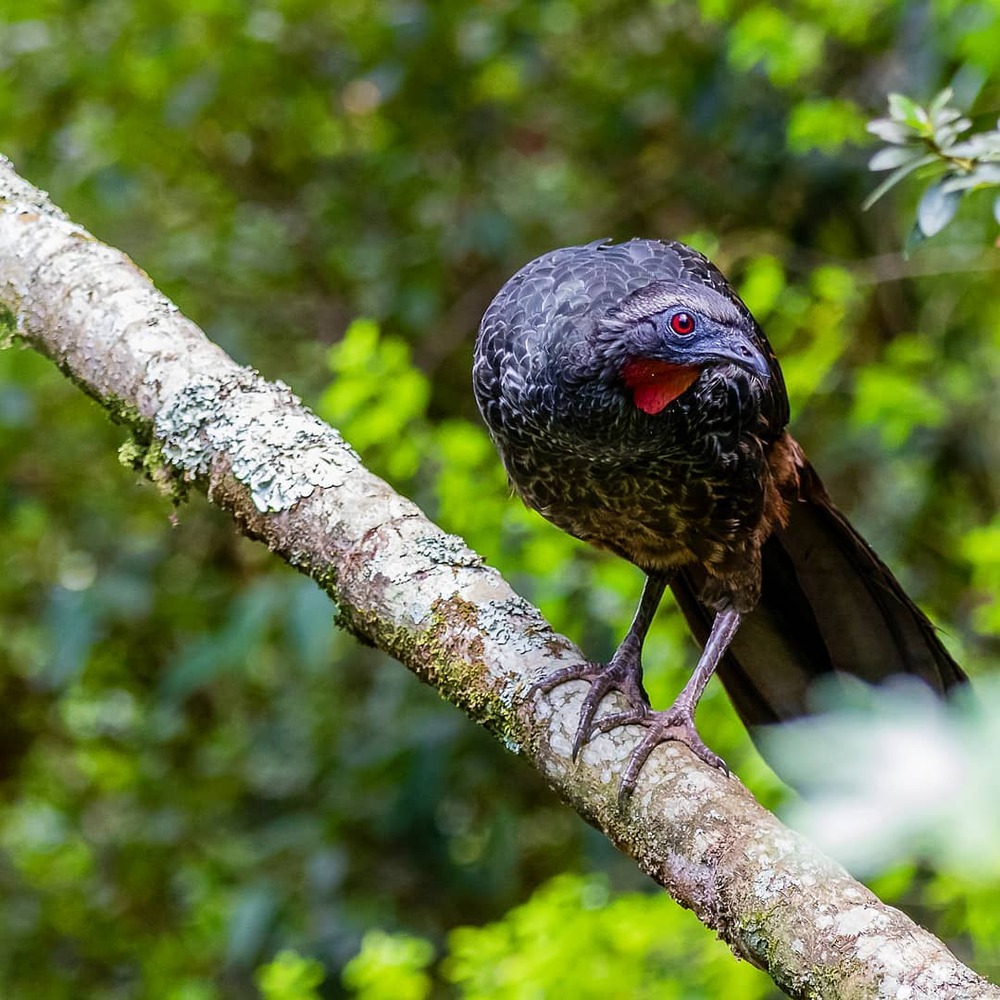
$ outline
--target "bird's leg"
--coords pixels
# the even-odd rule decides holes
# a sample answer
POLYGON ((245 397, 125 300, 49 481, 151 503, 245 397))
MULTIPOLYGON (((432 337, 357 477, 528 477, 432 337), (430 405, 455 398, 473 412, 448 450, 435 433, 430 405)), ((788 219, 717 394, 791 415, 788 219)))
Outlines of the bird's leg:
POLYGON ((605 696, 612 691, 620 691, 630 703, 634 713, 649 713, 649 701, 642 685, 642 672, 641 657, 643 643, 669 579, 666 574, 648 574, 637 610, 628 632, 608 663, 585 663, 557 671, 534 685, 529 693, 529 697, 536 692, 547 692, 565 682, 578 679, 590 681, 591 686, 581 708, 573 750, 574 760, 597 728, 594 717, 605 696))
POLYGON ((697 731, 694 721, 694 712, 707 684, 731 642, 741 621, 741 614, 730 607, 716 613, 709 636, 699 660, 691 676, 671 707, 665 711, 637 710, 627 711, 603 717, 592 729, 604 733, 625 724, 637 724, 646 728, 646 734, 631 756, 622 778, 619 793, 619 801, 626 799, 634 788, 638 774, 654 748, 664 742, 679 741, 687 745, 695 755, 708 764, 728 772, 725 762, 704 744, 697 731))

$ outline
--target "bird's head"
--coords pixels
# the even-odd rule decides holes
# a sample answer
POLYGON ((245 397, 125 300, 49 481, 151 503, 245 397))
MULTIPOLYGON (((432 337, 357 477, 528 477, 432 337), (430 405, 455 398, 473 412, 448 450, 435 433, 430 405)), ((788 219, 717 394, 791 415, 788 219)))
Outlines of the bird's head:
POLYGON ((704 370, 734 366, 764 384, 773 377, 774 360, 749 311, 705 284, 683 281, 655 282, 635 292, 613 307, 597 326, 592 347, 596 350, 605 376, 619 380, 631 394, 635 407, 648 414, 657 414, 687 390, 704 370))

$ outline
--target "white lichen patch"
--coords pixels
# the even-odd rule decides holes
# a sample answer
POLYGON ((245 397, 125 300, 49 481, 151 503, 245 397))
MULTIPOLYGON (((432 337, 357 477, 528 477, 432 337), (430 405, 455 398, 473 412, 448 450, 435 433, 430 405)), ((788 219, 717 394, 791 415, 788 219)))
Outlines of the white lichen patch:
POLYGON ((864 935, 858 939, 855 950, 856 957, 861 961, 866 961, 870 958, 877 957, 883 964, 892 965, 897 958, 899 950, 895 943, 890 941, 885 936, 877 935, 864 935))
POLYGON ((717 776, 701 768, 691 767, 683 770, 679 790, 683 793, 693 797, 702 796, 715 788, 717 783, 717 776))
POLYGON ((543 649, 547 640, 551 638, 551 631, 534 607, 520 597, 515 595, 505 599, 486 601, 477 608, 476 625, 496 645, 510 647, 505 652, 523 656, 543 649))
POLYGON ((834 929, 837 934, 851 936, 862 934, 885 926, 888 921, 886 917, 872 906, 857 906, 844 911, 838 914, 834 922, 834 929))
POLYGON ((552 732, 549 742, 549 747, 558 758, 567 759, 570 757, 573 745, 573 739, 567 731, 560 728, 552 732))
POLYGON ((700 858, 706 857, 713 851, 717 844, 718 840, 716 835, 703 828, 698 828, 694 834, 690 841, 690 853, 694 856, 700 858))
POLYGON ((766 868, 755 875, 753 879, 753 891, 758 900, 766 904, 775 902, 789 892, 797 888, 795 879, 783 870, 776 868, 766 868))
POLYGON ((580 758, 587 766, 602 768, 602 780, 609 780, 613 771, 617 771, 628 757, 624 739, 620 735, 626 729, 614 730, 606 734, 595 735, 581 750, 580 758))
POLYGON ((911 1000, 914 996, 914 992, 912 987, 906 984, 900 984, 898 980, 892 976, 884 980, 880 988, 878 996, 887 1000, 911 1000))
POLYGON ((458 567, 478 567, 484 565, 483 557, 472 550, 462 538, 453 534, 438 533, 418 537, 413 544, 417 554, 437 564, 458 567))
POLYGON ((283 383, 268 383, 251 369, 242 369, 237 375, 225 378, 202 377, 189 383, 160 409, 155 421, 155 432, 162 442, 166 459, 194 479, 207 474, 217 456, 225 456, 236 479, 246 486, 257 509, 262 512, 284 511, 319 488, 339 487, 346 481, 349 461, 357 457, 337 432, 305 408, 283 383))

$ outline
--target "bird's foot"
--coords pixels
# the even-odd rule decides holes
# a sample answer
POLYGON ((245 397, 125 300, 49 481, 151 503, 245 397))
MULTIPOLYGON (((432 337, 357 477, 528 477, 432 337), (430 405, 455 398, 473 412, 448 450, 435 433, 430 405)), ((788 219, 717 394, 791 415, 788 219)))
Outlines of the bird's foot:
POLYGON ((633 792, 639 773, 654 749, 665 742, 674 741, 683 743, 700 759, 707 764, 723 771, 727 776, 731 773, 722 758, 707 747, 698 733, 693 718, 693 710, 684 704, 676 704, 666 711, 656 711, 640 708, 604 716, 593 725, 592 733, 605 733, 625 725, 639 725, 647 731, 630 756, 619 786, 619 803, 624 803, 633 792))
MULTIPOLYGON (((592 737, 603 720, 595 720, 595 716, 605 696, 615 690, 624 695, 633 711, 649 713, 649 702, 641 683, 641 669, 637 658, 633 659, 627 655, 620 656, 616 654, 608 664, 588 662, 559 670, 533 685, 528 694, 529 699, 536 693, 548 693, 556 687, 571 680, 584 680, 590 682, 590 688, 581 707, 577 729, 571 756, 576 760, 582 748, 592 737)), ((631 711, 617 714, 630 715, 631 711)))

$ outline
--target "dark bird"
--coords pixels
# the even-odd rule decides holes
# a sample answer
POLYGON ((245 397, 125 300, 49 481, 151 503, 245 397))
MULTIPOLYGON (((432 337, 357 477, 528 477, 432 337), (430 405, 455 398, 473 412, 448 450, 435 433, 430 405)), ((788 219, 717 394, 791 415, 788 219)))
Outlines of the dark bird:
POLYGON ((609 663, 562 669, 535 686, 543 692, 573 678, 590 681, 575 740, 574 756, 595 733, 634 723, 646 730, 622 777, 621 792, 627 796, 651 751, 663 741, 679 740, 710 765, 726 767, 699 737, 692 717, 703 690, 716 670, 739 715, 749 728, 807 714, 809 688, 820 676, 843 672, 875 684, 900 673, 917 677, 941 694, 966 679, 927 620, 879 558, 830 501, 817 475, 786 428, 790 413, 780 366, 760 327, 721 272, 701 254, 678 242, 634 240, 616 246, 601 242, 551 251, 526 265, 505 284, 484 314, 475 349, 473 379, 477 402, 514 488, 528 506, 571 535, 619 555, 643 569, 647 578, 633 623, 609 663), (667 585, 704 650, 687 684, 668 711, 653 711, 642 685, 643 640, 667 585), (598 718, 600 702, 615 689, 625 695, 629 708, 598 718))

